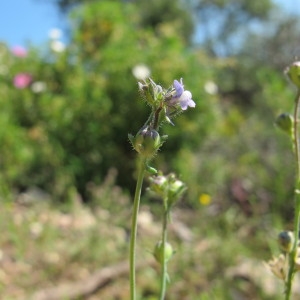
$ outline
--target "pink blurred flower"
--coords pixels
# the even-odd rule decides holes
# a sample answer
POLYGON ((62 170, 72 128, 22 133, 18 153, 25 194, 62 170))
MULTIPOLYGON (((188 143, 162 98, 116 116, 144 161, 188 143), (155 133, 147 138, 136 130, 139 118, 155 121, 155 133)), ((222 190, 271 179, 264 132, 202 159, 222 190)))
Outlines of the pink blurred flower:
POLYGON ((26 57, 27 55, 27 50, 24 48, 20 46, 16 46, 11 49, 11 50, 13 54, 17 57, 26 57))
POLYGON ((32 81, 32 76, 30 74, 26 73, 20 73, 16 75, 15 76, 13 82, 14 86, 19 89, 21 89, 25 88, 30 85, 30 84, 32 81))

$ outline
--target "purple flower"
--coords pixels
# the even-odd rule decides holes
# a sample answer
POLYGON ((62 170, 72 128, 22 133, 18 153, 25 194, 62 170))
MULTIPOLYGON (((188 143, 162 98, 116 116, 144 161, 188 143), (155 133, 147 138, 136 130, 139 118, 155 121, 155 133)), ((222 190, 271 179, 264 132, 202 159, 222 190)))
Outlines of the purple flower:
POLYGON ((12 51, 13 54, 17 57, 26 57, 27 55, 27 50, 24 48, 20 46, 16 46, 14 47, 13 47, 11 51, 12 51))
POLYGON ((196 105, 194 101, 192 99, 192 95, 190 91, 184 91, 180 97, 179 100, 180 105, 182 109, 182 110, 186 110, 189 106, 190 107, 194 108, 196 105))
POLYGON ((180 82, 178 80, 174 80, 173 86, 175 90, 176 94, 174 95, 173 96, 170 102, 172 104, 178 104, 180 105, 182 110, 185 110, 189 107, 195 107, 196 105, 194 101, 192 99, 192 95, 190 91, 186 90, 184 90, 184 87, 182 78, 181 77, 180 82))
POLYGON ((14 76, 13 83, 16 88, 21 89, 25 88, 30 85, 30 84, 32 81, 32 76, 30 74, 26 73, 20 73, 14 76))
POLYGON ((182 77, 180 80, 180 82, 176 80, 174 80, 173 87, 174 87, 176 92, 176 96, 174 97, 180 97, 182 94, 184 90, 184 86, 182 81, 182 77))

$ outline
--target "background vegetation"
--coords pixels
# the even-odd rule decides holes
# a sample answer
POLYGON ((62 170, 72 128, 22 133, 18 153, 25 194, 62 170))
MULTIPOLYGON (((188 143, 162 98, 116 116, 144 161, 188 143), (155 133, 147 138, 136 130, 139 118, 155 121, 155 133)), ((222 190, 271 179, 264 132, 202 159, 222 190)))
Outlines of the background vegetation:
MULTIPOLYGON (((175 126, 165 126, 163 130, 170 137, 153 163, 155 167, 166 172, 175 171, 190 188, 174 214, 173 243, 178 250, 172 268, 169 299, 276 299, 279 284, 264 284, 273 277, 261 269, 261 262, 278 253, 275 234, 283 228, 288 228, 292 219, 294 171, 289 139, 273 126, 277 114, 290 111, 295 93, 283 74, 284 67, 290 63, 299 52, 299 22, 296 15, 285 15, 271 0, 188 1, 161 0, 145 1, 106 1, 58 0, 57 4, 61 14, 70 21, 69 41, 65 48, 56 48, 57 40, 51 39, 42 46, 29 45, 27 55, 21 57, 2 43, 0 47, 0 157, 1 227, 5 234, 0 238, 1 252, 0 292, 8 299, 27 298, 35 289, 81 279, 98 269, 126 258, 132 192, 134 188, 135 154, 128 143, 127 134, 138 132, 149 111, 137 92, 137 80, 132 71, 136 65, 145 65, 150 69, 152 78, 164 86, 170 86, 174 79, 184 78, 185 85, 192 93, 197 107, 175 119, 175 126), (21 74, 28 80, 21 86, 17 84, 16 77, 21 74), (28 277, 31 270, 39 271, 28 277)), ((143 200, 144 223, 144 243, 140 250, 142 257, 147 256, 158 238, 159 203, 146 194, 143 200)), ((100 299, 128 299, 127 278, 123 276, 99 291, 100 299)), ((155 268, 141 271, 140 293, 143 299, 155 299, 157 288, 155 268)))

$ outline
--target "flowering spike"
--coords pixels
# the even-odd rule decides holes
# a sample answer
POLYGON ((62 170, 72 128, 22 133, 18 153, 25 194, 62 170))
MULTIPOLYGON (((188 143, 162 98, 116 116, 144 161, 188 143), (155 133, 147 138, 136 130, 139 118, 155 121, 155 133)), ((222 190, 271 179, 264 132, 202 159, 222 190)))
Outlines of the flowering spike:
POLYGON ((168 89, 164 89, 150 78, 149 78, 138 83, 138 89, 145 100, 152 108, 150 115, 144 126, 143 126, 135 137, 131 135, 128 136, 131 143, 136 151, 144 155, 148 158, 152 157, 166 140, 167 136, 160 137, 157 131, 163 122, 166 122, 174 126, 174 124, 170 119, 189 107, 195 107, 196 105, 192 99, 192 95, 190 91, 184 90, 183 79, 173 81, 173 86, 168 89))

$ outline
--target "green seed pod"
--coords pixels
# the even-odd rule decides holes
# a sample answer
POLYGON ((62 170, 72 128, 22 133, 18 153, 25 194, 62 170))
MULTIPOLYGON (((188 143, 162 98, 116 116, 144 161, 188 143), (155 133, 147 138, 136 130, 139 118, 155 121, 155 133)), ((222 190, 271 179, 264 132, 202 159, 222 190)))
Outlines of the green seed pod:
POLYGON ((149 178, 150 182, 149 190, 158 196, 162 197, 160 198, 165 198, 167 191, 168 186, 168 182, 167 177, 166 177, 162 175, 157 175, 159 176, 153 176, 149 178))
POLYGON ((294 83, 299 89, 300 87, 300 61, 295 61, 297 62, 293 62, 287 69, 286 72, 292 83, 294 83))
POLYGON ((275 124, 282 130, 287 133, 291 136, 293 132, 294 124, 294 119, 292 115, 288 113, 281 113, 276 119, 275 124))
POLYGON ((155 130, 148 127, 144 127, 139 131, 134 139, 133 144, 134 147, 136 151, 142 155, 147 158, 150 158, 155 155, 161 145, 161 142, 159 133, 155 130))
MULTIPOLYGON (((153 255, 158 263, 163 264, 163 247, 162 241, 159 241, 155 246, 153 255)), ((167 263, 170 260, 174 253, 172 246, 167 242, 165 245, 165 259, 167 263)))
POLYGON ((294 234, 290 231, 283 231, 279 233, 278 238, 278 242, 280 249, 284 252, 290 253, 293 247, 294 241, 294 234))
POLYGON ((179 200, 179 199, 183 194, 186 190, 186 185, 181 181, 177 179, 176 178, 174 174, 170 174, 169 177, 168 194, 167 207, 170 208, 175 202, 179 200))

